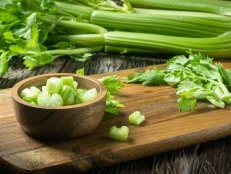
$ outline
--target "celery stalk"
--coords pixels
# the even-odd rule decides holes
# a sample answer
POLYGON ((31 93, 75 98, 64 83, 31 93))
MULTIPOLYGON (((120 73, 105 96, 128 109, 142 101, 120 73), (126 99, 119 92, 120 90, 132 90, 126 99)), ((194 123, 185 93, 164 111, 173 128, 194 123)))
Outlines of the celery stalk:
MULTIPOLYGON (((151 34, 138 33, 126 32, 109 32, 105 34, 105 43, 107 47, 109 47, 111 52, 124 52, 129 53, 129 51, 132 53, 145 53, 148 49, 150 54, 150 52, 159 53, 185 54, 186 51, 191 50, 194 52, 200 52, 208 55, 212 57, 225 58, 229 58, 231 53, 231 31, 216 37, 204 38, 196 38, 182 37, 170 36, 151 34)), ((106 49, 105 49, 105 51, 110 51, 106 49)))
POLYGON ((231 14, 231 2, 212 0, 141 0, 129 0, 129 2, 133 5, 137 7, 154 8, 173 9, 183 10, 194 11, 198 11, 214 13, 224 15, 230 16, 231 14))
POLYGON ((55 5, 57 5, 57 7, 58 7, 63 11, 71 14, 75 16, 80 16, 84 18, 89 19, 94 9, 91 7, 90 7, 83 5, 78 5, 62 2, 55 1, 55 5))
POLYGON ((108 29, 113 30, 117 30, 137 32, 144 33, 151 33, 177 36, 200 37, 210 37, 219 35, 231 30, 231 19, 227 17, 223 17, 216 15, 220 17, 214 17, 214 15, 204 15, 202 18, 198 13, 198 16, 189 14, 187 17, 186 12, 182 15, 177 14, 177 15, 172 14, 171 16, 169 11, 162 12, 162 14, 128 13, 123 13, 95 10, 91 16, 90 22, 96 25, 99 25, 108 29))

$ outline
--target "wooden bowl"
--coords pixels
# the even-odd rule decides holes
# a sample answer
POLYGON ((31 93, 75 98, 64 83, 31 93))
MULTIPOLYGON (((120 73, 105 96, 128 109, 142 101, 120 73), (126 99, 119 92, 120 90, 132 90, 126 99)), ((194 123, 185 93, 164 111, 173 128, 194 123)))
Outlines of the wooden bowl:
POLYGON ((91 132, 98 126, 102 119, 104 114, 106 101, 106 89, 102 83, 90 77, 73 74, 65 73, 56 73, 54 74, 46 74, 32 77, 21 81, 14 86, 11 91, 13 106, 17 120, 24 131, 34 136, 49 139, 68 139, 85 135, 91 132), (41 86, 45 85, 47 79, 51 77, 60 77, 63 76, 73 76, 75 80, 79 83, 79 88, 89 89, 92 88, 96 88, 98 92, 98 96, 91 101, 81 104, 72 105, 68 106, 54 107, 48 107, 31 104, 21 99, 19 95, 21 91, 25 88, 33 86, 38 86, 41 90, 41 86))

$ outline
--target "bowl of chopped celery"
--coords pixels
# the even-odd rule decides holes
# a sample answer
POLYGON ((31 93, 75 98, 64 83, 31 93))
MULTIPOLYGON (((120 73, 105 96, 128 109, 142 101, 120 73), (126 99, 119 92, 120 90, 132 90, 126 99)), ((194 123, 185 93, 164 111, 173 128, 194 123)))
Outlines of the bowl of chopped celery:
POLYGON ((104 114, 106 101, 106 89, 102 83, 95 79, 87 76, 65 73, 55 73, 53 74, 46 74, 28 78, 19 82, 12 88, 11 93, 13 106, 17 120, 24 131, 34 136, 49 139, 69 139, 85 135, 91 132, 98 126, 102 119, 104 114))

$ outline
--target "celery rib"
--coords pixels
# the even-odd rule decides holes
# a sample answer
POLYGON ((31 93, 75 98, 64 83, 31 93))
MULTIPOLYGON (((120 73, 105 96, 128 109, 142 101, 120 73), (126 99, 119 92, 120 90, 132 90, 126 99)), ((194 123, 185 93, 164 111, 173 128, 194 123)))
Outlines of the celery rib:
MULTIPOLYGON (((209 56, 226 58, 230 57, 231 49, 231 43, 230 45, 231 37, 231 31, 225 34, 217 37, 207 38, 197 38, 179 37, 150 34, 139 33, 121 32, 109 32, 105 34, 105 40, 106 48, 110 48, 110 51, 113 51, 113 47, 115 47, 115 51, 119 51, 119 47, 122 53, 125 50, 130 51, 136 53, 141 53, 144 49, 143 54, 147 50, 153 51, 153 53, 159 52, 160 53, 172 53, 183 54, 187 51, 191 49, 193 51, 204 53, 209 55, 209 56)), ((104 51, 108 51, 108 49, 104 51)))
POLYGON ((182 10, 197 11, 214 13, 224 15, 230 16, 231 14, 231 7, 230 2, 213 0, 160 0, 141 0, 143 1, 137 0, 129 0, 129 2, 133 5, 137 7, 154 8, 173 9, 182 10))
POLYGON ((209 18, 187 16, 169 15, 153 15, 130 13, 125 13, 107 12, 103 11, 95 10, 92 14, 90 19, 91 23, 102 26, 109 29, 113 29, 127 31, 150 33, 160 34, 181 36, 200 37, 210 37, 219 35, 223 33, 231 30, 231 19, 225 17, 220 20, 209 18))

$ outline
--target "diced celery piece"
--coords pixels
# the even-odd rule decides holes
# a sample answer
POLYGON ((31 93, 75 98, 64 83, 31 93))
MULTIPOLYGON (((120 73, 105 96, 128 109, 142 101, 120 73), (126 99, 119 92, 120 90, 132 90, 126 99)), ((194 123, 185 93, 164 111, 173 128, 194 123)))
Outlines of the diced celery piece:
POLYGON ((66 85, 64 85, 61 89, 60 94, 63 100, 63 105, 70 105, 75 104, 76 98, 76 91, 73 87, 66 85))
POLYGON ((91 88, 93 89, 90 89, 85 92, 81 95, 81 98, 80 98, 83 103, 86 102, 93 100, 97 95, 98 94, 96 89, 95 88, 91 88))
POLYGON ((120 128, 115 127, 117 126, 112 126, 109 131, 109 138, 113 139, 111 140, 122 141, 126 141, 128 137, 129 132, 129 128, 127 126, 123 126, 120 128))
POLYGON ((74 78, 71 76, 65 76, 60 78, 61 80, 61 82, 62 86, 66 85, 70 86, 74 86, 73 85, 74 78))
POLYGON ((29 102, 32 101, 36 100, 40 92, 41 92, 40 89, 39 89, 36 87, 33 86, 29 88, 25 88, 25 89, 21 91, 20 96, 21 98, 29 102))
POLYGON ((63 101, 62 97, 58 94, 55 93, 54 95, 53 93, 50 99, 51 101, 50 102, 51 106, 63 106, 63 101))
POLYGON ((50 101, 52 100, 50 99, 51 97, 48 93, 42 92, 38 95, 37 101, 38 105, 43 106, 50 106, 51 105, 50 101))
POLYGON ((129 114, 129 123, 131 124, 138 125, 142 123, 144 120, 145 122, 145 116, 144 115, 140 115, 142 114, 138 111, 133 112, 130 116, 129 114))
POLYGON ((81 89, 77 89, 76 92, 77 92, 76 99, 76 104, 82 103, 81 96, 82 98, 82 95, 88 90, 81 89))
POLYGON ((78 82, 74 81, 73 80, 73 85, 74 89, 77 89, 78 85, 78 82))
POLYGON ((61 87, 61 82, 60 78, 56 77, 52 77, 48 79, 46 83, 46 86, 48 93, 52 94, 55 93, 59 93, 59 91, 61 87))
POLYGON ((29 92, 30 92, 29 88, 26 88, 22 90, 20 94, 20 97, 23 99, 27 97, 29 92))
POLYGON ((42 86, 42 92, 47 93, 48 95, 48 91, 46 86, 42 86))

